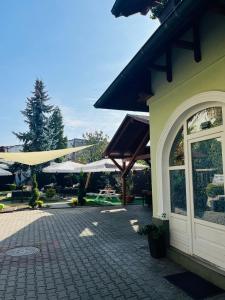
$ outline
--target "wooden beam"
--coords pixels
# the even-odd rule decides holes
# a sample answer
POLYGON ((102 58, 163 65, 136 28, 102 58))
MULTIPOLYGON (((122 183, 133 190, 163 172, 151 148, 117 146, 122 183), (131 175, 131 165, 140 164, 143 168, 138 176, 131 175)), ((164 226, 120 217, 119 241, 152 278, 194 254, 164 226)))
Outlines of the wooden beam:
POLYGON ((169 47, 166 52, 166 60, 167 76, 167 80, 168 82, 172 82, 172 78, 173 80, 172 75, 172 52, 171 47, 169 47))
POLYGON ((218 2, 218 4, 211 6, 210 5, 210 10, 215 13, 218 14, 224 15, 225 17, 225 5, 219 4, 218 2))
POLYGON ((123 171, 122 176, 127 176, 127 175, 132 168, 136 160, 136 157, 140 151, 146 144, 149 140, 149 132, 147 132, 144 137, 143 139, 136 150, 128 164, 125 169, 125 171, 123 171))
POLYGON ((172 82, 172 52, 171 47, 169 47, 166 52, 166 64, 164 65, 155 64, 151 64, 150 69, 150 70, 152 69, 157 71, 166 73, 167 79, 168 82, 172 82))
POLYGON ((189 41, 181 40, 177 40, 174 44, 175 47, 188 50, 194 51, 194 43, 189 41))
MULTIPOLYGON (((121 130, 114 142, 111 146, 111 152, 112 154, 113 148, 114 150, 121 137, 124 133, 129 125, 134 121, 132 118, 130 118, 125 125, 121 130)), ((109 154, 104 152, 105 155, 107 155, 109 154)), ((109 144, 107 148, 106 149, 111 145, 109 144)))
POLYGON ((200 62, 202 58, 201 52, 200 35, 200 29, 199 22, 195 22, 193 25, 193 35, 194 51, 194 58, 196 62, 200 62))
POLYGON ((153 64, 152 64, 150 68, 157 71, 161 72, 165 72, 166 74, 167 70, 167 67, 163 65, 153 64))
MULTIPOLYGON (((122 195, 123 205, 126 205, 127 204, 126 197, 126 189, 127 191, 126 186, 126 176, 123 176, 123 174, 121 174, 121 178, 122 190, 122 195)), ((125 169, 126 168, 126 164, 123 160, 123 167, 121 168, 125 169)))
POLYGON ((109 157, 120 171, 123 172, 124 171, 123 166, 119 166, 121 165, 113 158, 109 156, 109 157))

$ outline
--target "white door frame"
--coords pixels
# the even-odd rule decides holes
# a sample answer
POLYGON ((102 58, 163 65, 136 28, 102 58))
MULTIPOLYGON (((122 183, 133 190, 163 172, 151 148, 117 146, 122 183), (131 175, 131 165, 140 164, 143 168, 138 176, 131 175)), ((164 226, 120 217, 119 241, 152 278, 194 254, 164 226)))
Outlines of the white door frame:
MULTIPOLYGON (((194 200, 193 181, 193 177, 192 158, 191 145, 196 142, 199 142, 208 140, 216 138, 220 138, 223 139, 223 134, 224 133, 219 130, 215 130, 215 133, 212 133, 208 135, 202 134, 202 136, 191 138, 187 140, 189 156, 188 157, 189 178, 190 197, 187 201, 187 206, 189 201, 189 203, 191 212, 190 218, 191 216, 191 222, 190 222, 192 234, 192 253, 195 254, 194 248, 194 244, 198 242, 195 240, 194 225, 195 223, 210 227, 210 228, 219 229, 225 232, 225 226, 223 225, 195 218, 194 209, 194 200)), ((223 172, 224 175, 224 151, 223 142, 221 142, 222 152, 223 172)), ((213 129, 221 129, 221 125, 220 127, 216 127, 213 129)))
MULTIPOLYGON (((192 218, 193 214, 193 196, 192 177, 190 165, 190 148, 189 143, 195 139, 200 140, 200 138, 208 140, 211 134, 222 135, 223 163, 223 169, 225 173, 225 157, 224 153, 225 149, 225 111, 224 107, 225 103, 225 92, 208 92, 197 95, 186 101, 176 109, 169 119, 161 135, 157 146, 156 157, 156 171, 157 193, 157 205, 158 203, 157 211, 154 215, 158 218, 162 213, 166 213, 169 219, 176 216, 176 214, 171 213, 170 206, 170 201, 169 197, 170 193, 169 174, 169 156, 172 145, 176 135, 183 124, 184 128, 184 143, 185 165, 181 168, 185 169, 186 183, 187 211, 187 217, 177 215, 177 219, 185 221, 186 218, 187 229, 189 237, 192 237, 194 233, 193 230, 192 218), (197 112, 205 108, 214 107, 216 106, 221 106, 223 113, 223 126, 219 126, 211 129, 187 136, 186 120, 197 112), (188 203, 188 199, 190 199, 190 203, 188 203)), ((193 255, 193 243, 192 238, 189 238, 189 247, 186 252, 193 255)), ((215 228, 225 229, 225 226, 212 223, 215 228)), ((197 220, 200 222, 206 223, 207 221, 197 220)))

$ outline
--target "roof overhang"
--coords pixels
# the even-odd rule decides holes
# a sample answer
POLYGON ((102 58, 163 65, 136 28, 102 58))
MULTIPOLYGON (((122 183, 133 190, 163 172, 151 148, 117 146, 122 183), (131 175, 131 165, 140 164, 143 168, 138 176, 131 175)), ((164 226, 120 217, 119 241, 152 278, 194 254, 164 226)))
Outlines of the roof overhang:
POLYGON ((152 5, 153 4, 157 1, 153 0, 117 0, 114 5, 111 12, 116 17, 124 16, 127 17, 131 15, 136 13, 147 14, 147 13, 152 5))
POLYGON ((214 9, 217 4, 225 3, 219 0, 213 1, 208 0, 186 0, 180 2, 175 9, 161 25, 139 51, 94 105, 97 108, 147 112, 148 108, 146 104, 146 100, 153 96, 151 85, 151 71, 154 66, 157 71, 165 71, 168 81, 172 81, 172 66, 169 64, 171 56, 170 52, 172 47, 174 46, 186 49, 193 50, 195 61, 201 61, 200 44, 198 37, 198 32, 195 27, 198 25, 202 15, 213 5, 214 9), (180 40, 183 34, 192 27, 193 29, 195 39, 192 43, 180 40), (158 66, 154 65, 157 59, 166 53, 168 62, 167 66, 158 66))
POLYGON ((150 160, 150 150, 148 144, 150 138, 149 127, 149 116, 131 115, 126 115, 126 116, 118 129, 108 145, 104 153, 104 156, 112 159, 120 159, 129 160, 133 158, 134 160, 141 159, 140 157, 150 160))

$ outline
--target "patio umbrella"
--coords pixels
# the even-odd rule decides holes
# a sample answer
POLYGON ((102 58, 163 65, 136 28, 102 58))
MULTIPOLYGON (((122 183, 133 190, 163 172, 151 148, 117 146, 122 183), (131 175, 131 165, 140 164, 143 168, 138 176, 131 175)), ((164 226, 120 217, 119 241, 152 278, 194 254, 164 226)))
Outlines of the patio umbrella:
MULTIPOLYGON (((98 161, 92 162, 83 166, 80 171, 80 169, 75 170, 78 172, 83 171, 81 172, 87 173, 106 172, 120 172, 120 171, 110 159, 103 159, 98 161)), ((133 166, 132 170, 142 170, 148 167, 146 166, 141 164, 137 164, 137 163, 133 166)), ((122 160, 117 160, 117 161, 121 166, 122 164, 122 160)))
POLYGON ((0 163, 0 169, 8 170, 9 168, 9 166, 8 165, 4 163, 0 163))
POLYGON ((77 171, 75 172, 73 171, 78 169, 79 173, 81 170, 81 168, 85 165, 78 163, 77 163, 70 161, 65 161, 67 162, 58 163, 54 163, 49 166, 42 169, 42 172, 47 173, 77 173, 77 171))
POLYGON ((6 170, 2 169, 0 169, 0 176, 11 176, 14 175, 10 172, 6 170))

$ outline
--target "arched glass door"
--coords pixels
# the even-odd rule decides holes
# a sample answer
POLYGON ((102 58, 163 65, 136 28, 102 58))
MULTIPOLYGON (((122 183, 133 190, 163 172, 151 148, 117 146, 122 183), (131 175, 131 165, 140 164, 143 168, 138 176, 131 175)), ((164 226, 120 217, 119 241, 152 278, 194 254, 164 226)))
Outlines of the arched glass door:
POLYGON ((225 203, 224 180, 224 147, 225 143, 224 136, 223 113, 222 107, 211 107, 202 110, 194 114, 183 123, 175 138, 171 148, 169 162, 170 192, 170 208, 171 210, 170 225, 172 233, 172 245, 179 249, 197 256, 215 264, 220 268, 225 269, 225 203))

